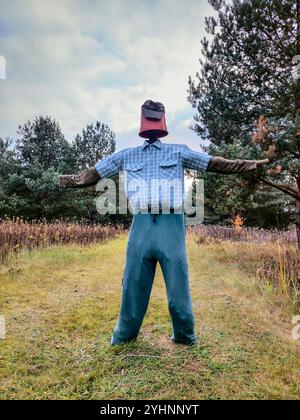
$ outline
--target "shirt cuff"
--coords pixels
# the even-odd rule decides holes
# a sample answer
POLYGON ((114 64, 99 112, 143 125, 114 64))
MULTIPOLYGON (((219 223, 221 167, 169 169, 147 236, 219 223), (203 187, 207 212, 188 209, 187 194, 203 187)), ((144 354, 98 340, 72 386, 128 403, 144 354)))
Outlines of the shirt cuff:
POLYGON ((213 157, 214 156, 212 156, 208 154, 204 154, 204 169, 207 173, 209 167, 209 163, 210 163, 213 157))
POLYGON ((103 166, 102 162, 101 161, 99 162, 95 165, 95 168, 101 179, 107 178, 107 174, 106 174, 104 169, 103 166))

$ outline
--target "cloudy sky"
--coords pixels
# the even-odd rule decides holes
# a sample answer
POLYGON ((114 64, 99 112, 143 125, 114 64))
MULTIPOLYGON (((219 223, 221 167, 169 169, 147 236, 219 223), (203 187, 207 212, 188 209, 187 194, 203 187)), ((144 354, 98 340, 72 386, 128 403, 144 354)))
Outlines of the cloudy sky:
POLYGON ((187 100, 188 75, 194 76, 199 69, 199 58, 201 54, 200 40, 204 37, 204 18, 214 13, 207 0, 18 0, 0 0, 0 55, 5 57, 7 64, 7 79, 0 81, 0 136, 15 136, 17 125, 37 115, 50 115, 58 120, 67 139, 71 140, 88 123, 99 120, 108 124, 117 134, 117 149, 140 144, 141 139, 137 135, 139 124, 141 104, 148 98, 165 103, 170 134, 166 141, 186 143, 195 149, 199 148, 200 139, 189 128, 194 112, 187 100))

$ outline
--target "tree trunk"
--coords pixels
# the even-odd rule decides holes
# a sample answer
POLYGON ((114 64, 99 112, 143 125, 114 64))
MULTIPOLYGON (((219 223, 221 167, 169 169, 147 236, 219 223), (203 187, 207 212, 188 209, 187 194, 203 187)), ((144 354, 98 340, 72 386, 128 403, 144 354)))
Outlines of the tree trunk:
POLYGON ((297 200, 296 203, 296 222, 297 238, 298 248, 300 251, 300 200, 297 200))
POLYGON ((297 54, 299 54, 300 48, 300 0, 298 0, 296 1, 297 9, 297 54))
MULTIPOLYGON (((297 240, 298 248, 300 251, 300 203, 299 194, 296 201, 296 220, 297 240)), ((297 10, 297 54, 300 55, 300 0, 296 0, 297 10)), ((295 100, 296 116, 300 111, 300 80, 296 80, 296 85, 295 100)))
MULTIPOLYGON (((297 0, 297 36, 296 51, 296 55, 299 56, 300 54, 300 0, 297 0)), ((295 101, 296 115, 298 111, 299 113, 300 107, 300 81, 298 78, 295 83, 295 101)))

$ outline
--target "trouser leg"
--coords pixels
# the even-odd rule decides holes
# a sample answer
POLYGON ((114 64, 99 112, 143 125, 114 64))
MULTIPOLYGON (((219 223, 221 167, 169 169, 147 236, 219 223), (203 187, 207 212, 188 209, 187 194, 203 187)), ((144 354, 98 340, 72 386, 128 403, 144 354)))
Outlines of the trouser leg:
POLYGON ((122 300, 120 314, 112 339, 112 344, 119 344, 133 340, 137 337, 145 315, 148 305, 153 283, 157 261, 153 258, 149 249, 149 239, 152 232, 147 232, 147 224, 152 219, 141 216, 136 216, 131 229, 127 247, 126 264, 123 280, 122 300))
POLYGON ((166 284, 169 308, 173 326, 173 335, 172 339, 176 342, 186 344, 192 344, 196 342, 196 338, 194 330, 194 317, 189 285, 189 278, 185 239, 185 227, 183 215, 163 215, 163 220, 161 228, 164 239, 161 244, 160 258, 159 259, 166 284))

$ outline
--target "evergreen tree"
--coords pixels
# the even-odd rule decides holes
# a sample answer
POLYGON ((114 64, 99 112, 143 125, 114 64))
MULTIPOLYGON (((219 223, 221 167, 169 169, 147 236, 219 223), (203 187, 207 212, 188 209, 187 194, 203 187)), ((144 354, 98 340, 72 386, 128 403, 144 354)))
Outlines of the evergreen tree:
POLYGON ((189 79, 189 100, 196 109, 194 130, 203 137, 211 141, 215 152, 226 157, 241 157, 254 159, 267 156, 272 159, 272 167, 260 169, 258 177, 248 181, 249 195, 254 187, 258 188, 263 183, 282 192, 296 204, 296 222, 300 247, 300 169, 299 165, 300 151, 300 79, 292 77, 294 68, 295 56, 300 55, 300 0, 234 0, 230 3, 223 0, 209 0, 211 4, 218 13, 218 18, 206 18, 206 29, 212 38, 211 43, 205 38, 202 42, 204 60, 201 61, 201 70, 196 76, 196 80, 189 79), (254 121, 258 122, 253 135, 254 121))
POLYGON ((83 130, 81 135, 77 135, 73 146, 74 150, 74 154, 78 168, 82 169, 94 166, 98 161, 106 157, 114 152, 116 147, 115 135, 109 127, 98 121, 94 124, 90 124, 83 130))
MULTIPOLYGON (((108 126, 98 122, 88 125, 81 135, 77 135, 74 143, 69 143, 65 138, 58 123, 49 116, 45 117, 40 116, 19 126, 17 141, 0 138, 0 217, 9 216, 17 216, 32 219, 38 219, 45 218, 49 220, 57 218, 69 218, 86 219, 91 221, 110 222, 110 217, 102 217, 97 214, 94 201, 96 193, 91 189, 66 191, 59 188, 58 183, 58 175, 65 173, 75 173, 89 166, 93 166, 99 160, 104 158, 115 151, 115 136, 108 126)), ((117 215, 112 221, 117 221, 117 215)))
MULTIPOLYGON (((72 151, 76 164, 71 173, 78 172, 87 168, 95 166, 98 161, 103 159, 111 154, 115 152, 116 144, 114 132, 105 124, 97 121, 95 123, 89 124, 83 129, 81 134, 77 134, 74 142, 72 145, 72 151)), ((98 215, 96 209, 95 200, 96 194, 94 188, 74 191, 63 191, 66 201, 69 207, 77 216, 81 216, 91 221, 107 222, 109 218, 98 215)))
POLYGON ((29 121, 18 128, 17 150, 20 162, 25 168, 38 168, 42 171, 52 168, 58 171, 66 171, 71 170, 74 166, 74 159, 71 146, 65 138, 58 123, 49 116, 45 117, 39 116, 33 121, 29 121))

